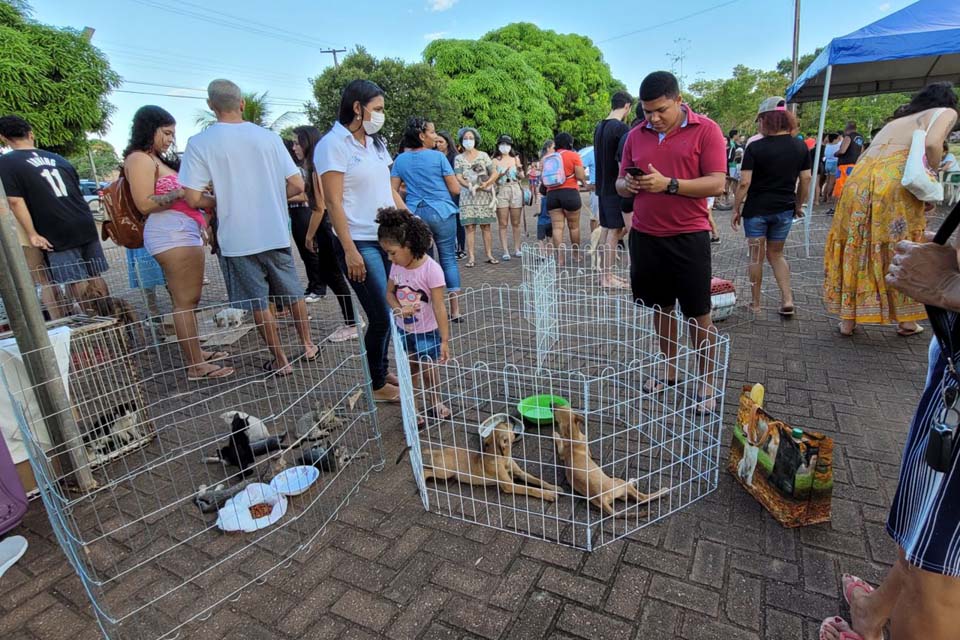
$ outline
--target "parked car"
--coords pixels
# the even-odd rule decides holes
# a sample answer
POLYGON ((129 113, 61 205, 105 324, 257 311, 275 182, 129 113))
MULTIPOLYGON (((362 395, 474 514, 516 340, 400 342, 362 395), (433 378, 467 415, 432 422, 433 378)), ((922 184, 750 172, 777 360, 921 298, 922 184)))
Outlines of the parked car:
POLYGON ((80 184, 81 191, 97 222, 103 222, 104 216, 101 204, 101 190, 108 184, 105 182, 97 183, 91 180, 81 179, 80 184))

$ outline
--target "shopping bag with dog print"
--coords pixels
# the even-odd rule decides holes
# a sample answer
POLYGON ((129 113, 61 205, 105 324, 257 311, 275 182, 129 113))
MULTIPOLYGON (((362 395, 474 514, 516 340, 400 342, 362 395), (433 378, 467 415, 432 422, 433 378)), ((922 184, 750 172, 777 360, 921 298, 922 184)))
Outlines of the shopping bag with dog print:
POLYGON ((746 490, 752 495, 785 527, 795 527, 830 521, 833 482, 832 471, 833 440, 821 433, 793 428, 762 410, 763 388, 760 384, 743 388, 730 453, 728 468, 746 490))

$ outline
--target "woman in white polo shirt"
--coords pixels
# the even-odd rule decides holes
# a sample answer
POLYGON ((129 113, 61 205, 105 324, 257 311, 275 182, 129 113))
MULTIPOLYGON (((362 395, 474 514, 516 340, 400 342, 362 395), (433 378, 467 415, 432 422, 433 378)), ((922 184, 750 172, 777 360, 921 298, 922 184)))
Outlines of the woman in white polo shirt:
POLYGON ((391 187, 390 174, 391 159, 380 131, 384 122, 384 92, 377 84, 366 80, 354 80, 347 85, 343 92, 337 121, 317 145, 314 154, 315 167, 320 177, 327 209, 338 240, 336 248, 340 262, 367 316, 369 324, 364 338, 375 400, 382 402, 399 402, 399 392, 396 378, 388 373, 388 355, 391 312, 386 299, 386 284, 390 266, 388 259, 378 242, 376 216, 379 209, 385 207, 405 208, 404 202, 391 187))

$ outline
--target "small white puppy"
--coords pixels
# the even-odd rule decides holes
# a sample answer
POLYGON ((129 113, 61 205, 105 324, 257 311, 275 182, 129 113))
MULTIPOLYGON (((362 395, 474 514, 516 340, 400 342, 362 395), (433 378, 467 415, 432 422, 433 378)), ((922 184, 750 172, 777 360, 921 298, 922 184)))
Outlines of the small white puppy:
POLYGON ((241 309, 231 308, 220 310, 214 317, 215 325, 219 328, 233 328, 241 326, 245 313, 245 311, 241 309))

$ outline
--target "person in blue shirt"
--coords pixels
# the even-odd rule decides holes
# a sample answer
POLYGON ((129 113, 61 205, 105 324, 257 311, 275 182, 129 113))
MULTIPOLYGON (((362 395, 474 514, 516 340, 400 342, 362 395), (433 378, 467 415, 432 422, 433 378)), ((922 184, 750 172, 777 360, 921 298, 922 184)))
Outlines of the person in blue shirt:
POLYGON ((457 208, 452 198, 460 194, 460 185, 448 160, 444 154, 436 150, 437 135, 434 124, 422 117, 416 116, 408 119, 403 138, 404 152, 395 159, 391 173, 391 180, 394 190, 402 183, 406 186, 405 202, 407 209, 423 220, 431 229, 438 256, 438 261, 443 271, 447 290, 450 296, 450 318, 452 322, 460 322, 459 306, 456 294, 462 289, 457 259, 457 208))
POLYGON ((596 178, 596 168, 594 146, 583 147, 579 152, 588 178, 587 184, 583 185, 584 189, 590 192, 590 224, 591 232, 595 230, 599 225, 599 201, 595 190, 596 178))

